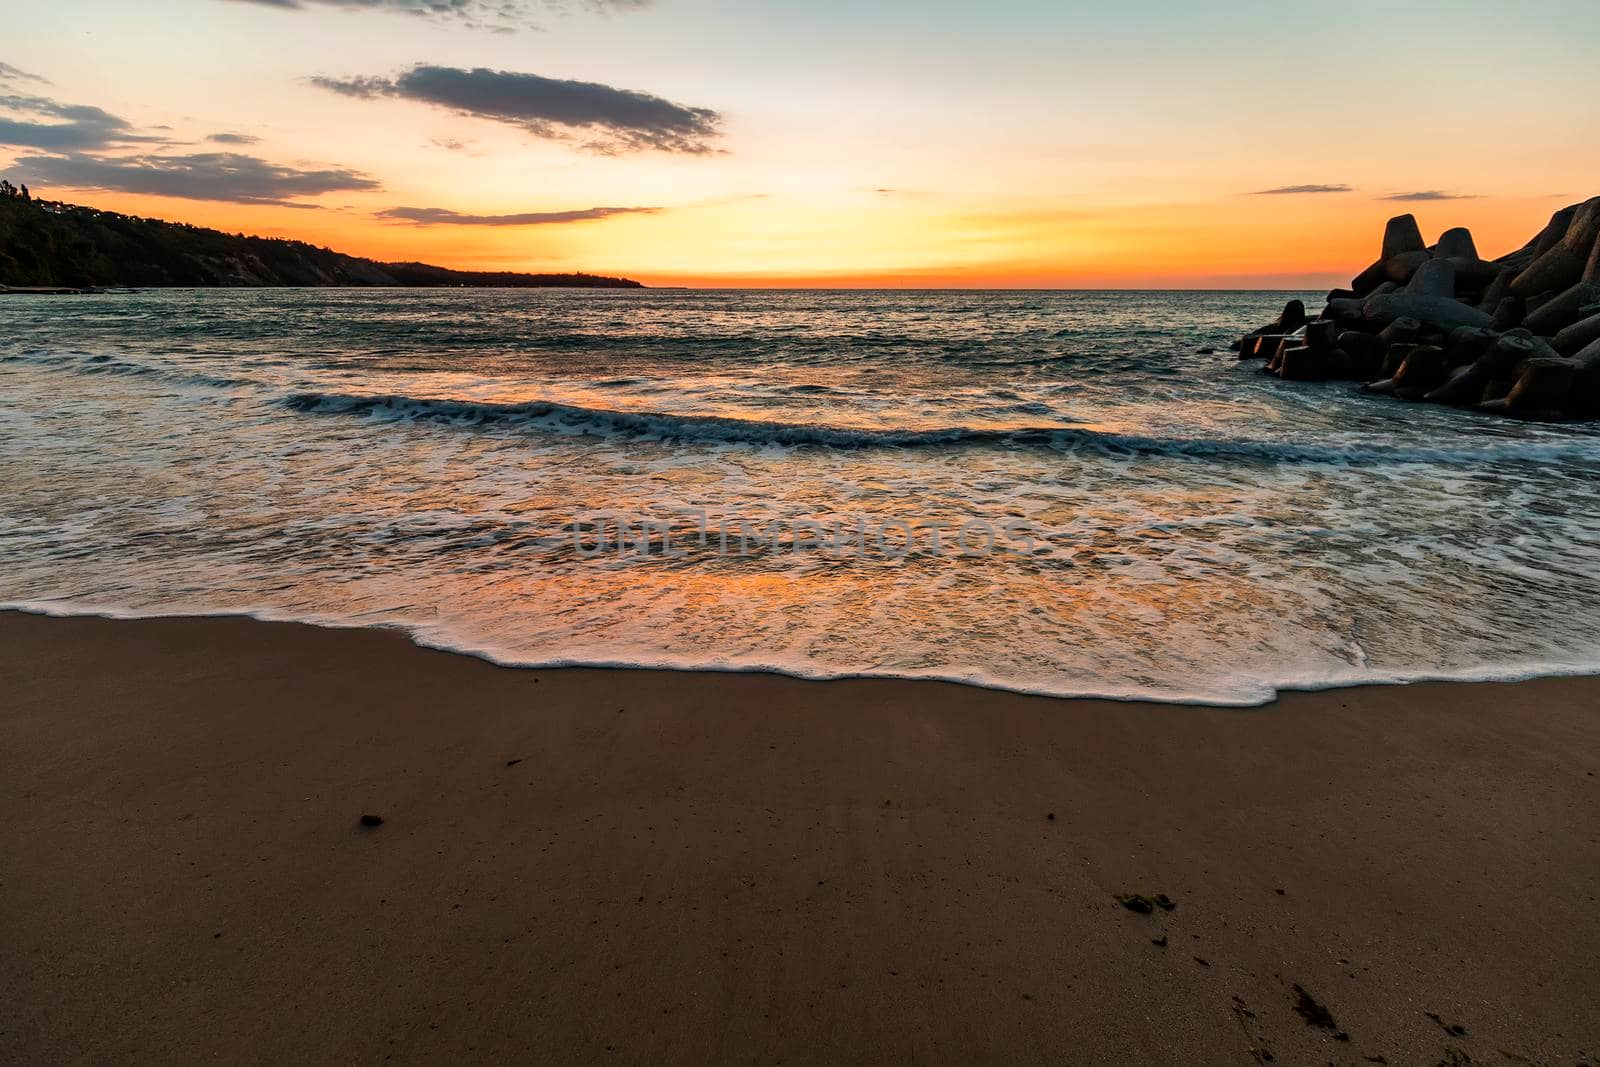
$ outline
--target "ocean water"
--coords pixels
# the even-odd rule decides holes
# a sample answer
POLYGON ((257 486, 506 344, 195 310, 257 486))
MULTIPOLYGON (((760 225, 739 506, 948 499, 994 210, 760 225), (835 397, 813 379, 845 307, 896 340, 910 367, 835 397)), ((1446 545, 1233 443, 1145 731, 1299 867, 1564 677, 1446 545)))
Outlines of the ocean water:
POLYGON ((333 625, 403 627, 420 642, 518 665, 604 664, 942 678, 1040 693, 1254 704, 1286 689, 1426 678, 1491 678, 1600 670, 1600 428, 1488 420, 1450 409, 1363 397, 1347 384, 1283 384, 1231 359, 1227 341, 1278 312, 1285 293, 503 291, 269 290, 0 299, 0 603, 32 610, 129 616, 236 613, 333 625))

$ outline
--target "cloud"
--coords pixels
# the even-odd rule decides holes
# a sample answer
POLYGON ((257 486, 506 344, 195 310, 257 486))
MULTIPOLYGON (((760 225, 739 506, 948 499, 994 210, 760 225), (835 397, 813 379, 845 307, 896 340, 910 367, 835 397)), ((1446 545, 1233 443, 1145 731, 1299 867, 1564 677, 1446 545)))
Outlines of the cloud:
POLYGON ((721 116, 714 110, 678 104, 647 93, 600 84, 479 68, 471 70, 420 64, 394 77, 312 78, 312 83, 327 90, 360 99, 393 98, 423 103, 460 114, 509 124, 536 136, 555 139, 584 138, 585 147, 607 153, 647 150, 700 154, 715 151, 709 142, 720 133, 721 116))
POLYGON ((434 147, 447 151, 465 151, 472 146, 472 142, 453 138, 433 138, 429 143, 434 147))
POLYGON ((577 210, 496 215, 471 215, 440 208, 397 207, 376 212, 376 217, 424 226, 443 225, 470 226, 522 226, 563 224, 602 219, 618 215, 633 214, 655 214, 664 209, 656 207, 596 207, 577 210))
POLYGON ((233 203, 302 207, 315 206, 294 201, 335 191, 366 191, 381 188, 377 181, 361 173, 341 168, 307 169, 276 164, 252 156, 230 153, 204 153, 184 155, 145 155, 116 158, 88 155, 48 155, 17 158, 16 167, 39 184, 233 203))
POLYGON ((1318 194, 1332 194, 1353 192, 1353 188, 1345 184, 1305 184, 1273 188, 1254 192, 1248 195, 1268 196, 1283 195, 1318 194))
POLYGON ((1461 200, 1480 198, 1476 195, 1451 193, 1435 190, 1425 190, 1392 194, 1378 199, 1388 201, 1417 202, 1461 200))
POLYGON ((0 93, 0 113, 9 112, 9 116, 0 114, 0 145, 55 150, 91 150, 135 143, 156 141, 160 139, 139 135, 128 122, 97 107, 64 104, 42 97, 0 93))
POLYGON ((51 84, 47 79, 41 76, 27 72, 3 62, 0 62, 0 81, 10 80, 15 81, 31 81, 43 84, 51 84))
POLYGON ((601 13, 635 10, 650 6, 652 0, 576 0, 575 4, 560 0, 228 0, 235 3, 246 3, 288 11, 303 11, 315 8, 396 13, 440 20, 458 21, 468 25, 501 30, 534 27, 533 12, 546 10, 563 13, 575 6, 601 13))
POLYGON ((213 134, 207 137, 207 141, 220 144, 239 146, 246 146, 259 143, 261 138, 253 135, 225 132, 213 134))

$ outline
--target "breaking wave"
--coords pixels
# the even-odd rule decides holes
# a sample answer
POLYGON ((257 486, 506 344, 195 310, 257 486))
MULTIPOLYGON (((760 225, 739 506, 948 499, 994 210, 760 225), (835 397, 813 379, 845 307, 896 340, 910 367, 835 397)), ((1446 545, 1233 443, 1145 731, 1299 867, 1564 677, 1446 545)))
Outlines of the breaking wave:
POLYGON ((1242 459, 1270 463, 1363 465, 1401 463, 1464 465, 1517 462, 1600 461, 1600 440, 1521 440, 1453 448, 1356 444, 1328 444, 1230 438, 1183 438, 1111 433, 1064 425, 1004 427, 959 426, 869 428, 802 424, 715 416, 611 410, 543 401, 501 403, 443 398, 306 392, 289 395, 282 403, 293 412, 411 422, 434 422, 464 427, 503 426, 537 432, 616 439, 845 449, 958 447, 965 446, 1042 447, 1066 451, 1090 450, 1117 456, 1242 459))

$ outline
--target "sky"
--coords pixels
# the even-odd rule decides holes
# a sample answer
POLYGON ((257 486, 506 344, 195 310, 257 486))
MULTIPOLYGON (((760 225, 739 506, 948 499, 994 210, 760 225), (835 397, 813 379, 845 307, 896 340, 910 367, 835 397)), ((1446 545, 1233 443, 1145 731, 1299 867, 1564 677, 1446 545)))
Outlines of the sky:
POLYGON ((592 271, 663 285, 765 286, 1321 288, 1346 281, 1375 257, 1384 219, 1413 211, 1428 235, 1465 224, 1487 257, 1518 248, 1559 207, 1600 193, 1600 5, 1593 0, 1291 3, 1244 2, 864 2, 729 0, 55 0, 8 19, 0 44, 0 173, 48 198, 241 232, 302 239, 378 260, 420 260, 465 270, 592 271))

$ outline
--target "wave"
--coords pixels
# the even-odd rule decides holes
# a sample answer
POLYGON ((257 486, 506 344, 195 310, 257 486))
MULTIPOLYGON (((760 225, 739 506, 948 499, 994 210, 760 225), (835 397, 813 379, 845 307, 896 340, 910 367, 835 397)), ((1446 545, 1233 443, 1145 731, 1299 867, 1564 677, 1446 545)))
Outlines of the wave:
POLYGON ((866 428, 803 424, 719 416, 620 411, 541 401, 506 403, 403 396, 305 392, 284 397, 282 404, 296 413, 353 416, 396 422, 435 422, 464 427, 505 426, 537 432, 616 439, 848 449, 985 446, 1050 448, 1062 451, 1094 451, 1117 457, 1136 456, 1207 459, 1222 458, 1285 464, 1372 465, 1406 463, 1468 466, 1496 463, 1600 462, 1600 437, 1566 441, 1524 440, 1452 448, 1353 443, 1305 443, 1239 438, 1192 438, 1113 433, 1062 425, 1019 427, 962 426, 866 428))
POLYGON ((471 657, 511 669, 590 669, 772 674, 819 682, 859 679, 897 680, 961 685, 1031 696, 1247 709, 1275 703, 1283 694, 1381 685, 1511 683, 1547 678, 1600 676, 1600 660, 1523 659, 1459 668, 1424 668, 1377 670, 1362 666, 1306 673, 1289 670, 1275 677, 1241 673, 1210 687, 1187 687, 1097 679, 1069 685, 1013 680, 983 671, 893 669, 870 665, 855 669, 826 668, 802 659, 779 661, 646 654, 528 656, 459 637, 443 626, 390 621, 374 622, 363 617, 262 607, 170 610, 155 608, 129 608, 63 599, 0 601, 0 611, 60 618, 100 618, 121 621, 164 619, 249 619, 260 623, 302 625, 331 630, 382 630, 399 633, 419 647, 471 657))
POLYGON ((65 354, 34 350, 27 350, 22 352, 0 356, 0 363, 24 363, 49 370, 65 370, 83 375, 151 378, 182 385, 195 385, 216 388, 228 388, 249 384, 246 380, 198 373, 181 372, 102 354, 65 354))

